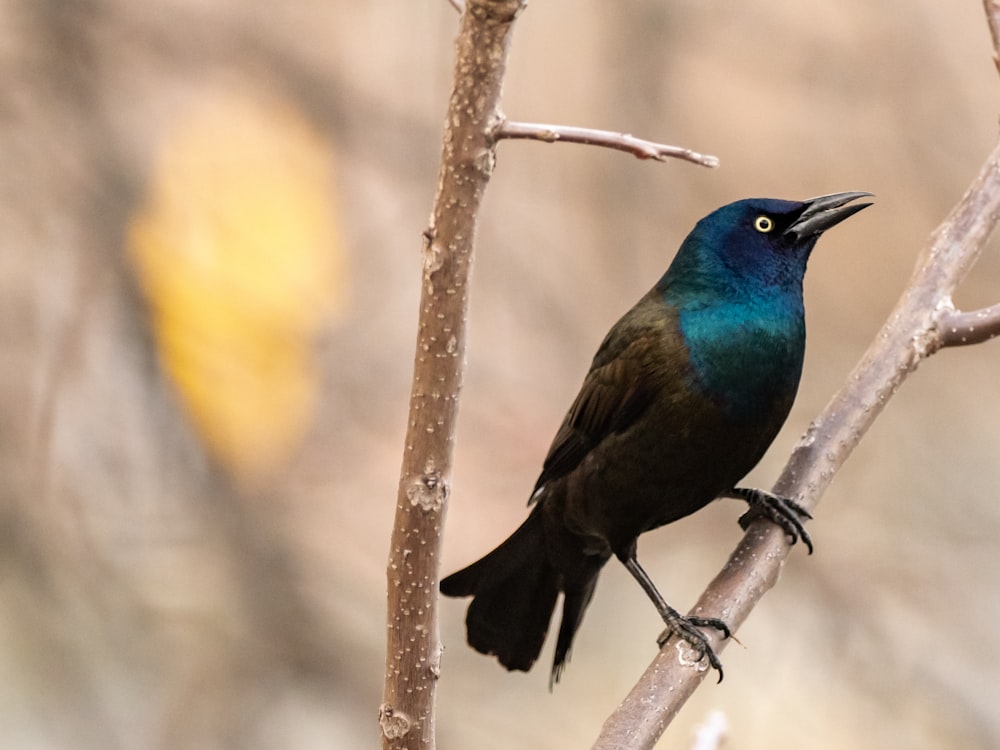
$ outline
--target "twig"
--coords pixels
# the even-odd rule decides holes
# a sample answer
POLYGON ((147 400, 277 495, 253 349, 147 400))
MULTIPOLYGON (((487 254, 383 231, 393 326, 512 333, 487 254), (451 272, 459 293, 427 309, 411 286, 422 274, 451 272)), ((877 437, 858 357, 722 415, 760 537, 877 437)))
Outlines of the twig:
POLYGON ((1000 335, 1000 303, 986 308, 968 312, 950 310, 940 316, 938 324, 939 328, 940 343, 942 347, 961 346, 982 343, 1000 335))
POLYGON ((452 90, 445 125, 439 180, 426 239, 413 379, 408 422, 387 571, 388 587, 387 648, 383 702, 378 711, 384 750, 434 750, 434 702, 441 650, 438 628, 438 552, 451 481, 454 436, 465 351, 465 334, 468 300, 467 290, 480 204, 494 164, 490 125, 501 117, 499 105, 513 22, 523 7, 523 0, 471 0, 461 19, 452 90))
POLYGON ((448 0, 449 4, 453 6, 453 7, 459 14, 463 14, 465 10, 465 5, 464 0, 448 0))
POLYGON ((1000 2, 997 0, 984 0, 984 9, 991 35, 995 52, 993 56, 994 63, 1000 73, 1000 46, 1000 2))
MULTIPOLYGON (((951 339, 940 324, 949 317, 940 312, 969 267, 975 262, 1000 216, 1000 144, 987 159, 975 181, 934 235, 918 263, 909 285, 877 337, 836 396, 799 441, 773 490, 779 496, 796 498, 807 510, 814 507, 833 477, 902 382, 925 359, 951 339)), ((594 746, 595 750, 650 750, 706 673, 681 664, 671 642, 657 656, 618 709, 607 720, 594 746)), ((726 564, 691 610, 701 616, 722 617, 735 631, 774 582, 791 547, 778 527, 755 521, 726 564)), ((1000 311, 993 306, 983 312, 994 327, 1000 311)), ((707 633, 717 652, 726 646, 712 631, 707 633)))
POLYGON ((495 139, 529 139, 542 141, 547 143, 564 142, 592 145, 619 150, 632 154, 638 158, 665 161, 670 158, 680 159, 711 168, 719 167, 719 160, 716 156, 702 154, 689 149, 654 142, 637 138, 632 135, 611 131, 576 127, 502 120, 495 133, 495 139))

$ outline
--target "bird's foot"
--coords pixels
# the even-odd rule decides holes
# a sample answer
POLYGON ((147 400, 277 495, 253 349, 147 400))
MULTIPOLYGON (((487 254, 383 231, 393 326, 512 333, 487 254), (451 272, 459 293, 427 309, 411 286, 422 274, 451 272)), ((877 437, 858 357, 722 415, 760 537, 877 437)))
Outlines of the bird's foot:
POLYGON ((804 521, 812 518, 808 510, 791 498, 784 498, 761 489, 745 488, 733 488, 727 495, 747 502, 751 508, 739 519, 740 527, 745 531, 753 521, 763 517, 780 526, 794 545, 800 538, 812 555, 814 548, 810 537, 804 526, 804 521))
POLYGON ((686 658, 687 664, 696 665, 706 659, 711 667, 718 671, 720 683, 723 676, 722 665, 704 634, 697 628, 708 627, 720 630, 724 638, 729 638, 731 634, 729 627, 721 620, 716 618, 684 617, 667 603, 637 560, 634 541, 620 557, 626 568, 636 579, 649 596, 667 627, 657 640, 661 650, 672 635, 677 635, 692 647, 698 658, 692 661, 686 658))
POLYGON ((723 638, 731 638, 731 632, 725 622, 717 618, 685 617, 676 612, 672 612, 671 616, 664 616, 667 627, 657 639, 658 646, 662 649, 673 635, 677 635, 689 645, 699 657, 694 663, 707 659, 710 666, 718 672, 718 683, 723 680, 723 669, 720 661, 705 636, 698 628, 704 627, 713 628, 721 632, 723 638))

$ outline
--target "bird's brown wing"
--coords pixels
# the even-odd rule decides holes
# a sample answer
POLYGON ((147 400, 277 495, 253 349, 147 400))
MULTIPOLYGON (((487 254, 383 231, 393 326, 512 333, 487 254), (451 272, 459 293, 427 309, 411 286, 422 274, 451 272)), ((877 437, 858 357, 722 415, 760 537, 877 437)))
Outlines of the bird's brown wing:
POLYGON ((587 454, 609 435, 625 431, 646 409, 657 392, 650 366, 650 350, 654 342, 643 336, 633 340, 615 355, 609 356, 604 347, 599 351, 578 395, 566 416, 552 443, 532 495, 532 500, 545 484, 567 474, 577 467, 587 454))

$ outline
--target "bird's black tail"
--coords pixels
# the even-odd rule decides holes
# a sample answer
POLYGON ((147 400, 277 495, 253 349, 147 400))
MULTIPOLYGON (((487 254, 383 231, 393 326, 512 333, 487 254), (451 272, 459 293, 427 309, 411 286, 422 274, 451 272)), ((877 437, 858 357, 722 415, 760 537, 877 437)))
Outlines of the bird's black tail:
POLYGON ((466 617, 468 644, 483 654, 495 655, 503 666, 510 670, 528 671, 540 653, 560 588, 559 576, 547 560, 542 519, 536 508, 519 528, 503 543, 480 560, 442 580, 440 586, 442 594, 455 597, 473 595, 466 617))
POLYGON ((473 595, 466 619, 468 644, 483 654, 495 655, 503 666, 510 670, 528 671, 537 659, 545 639, 558 595, 562 589, 566 593, 552 674, 553 679, 557 679, 594 588, 599 567, 580 585, 567 585, 566 579, 549 561, 542 516, 537 505, 522 525, 502 544, 477 562, 443 579, 439 587, 444 595, 456 597, 473 595))

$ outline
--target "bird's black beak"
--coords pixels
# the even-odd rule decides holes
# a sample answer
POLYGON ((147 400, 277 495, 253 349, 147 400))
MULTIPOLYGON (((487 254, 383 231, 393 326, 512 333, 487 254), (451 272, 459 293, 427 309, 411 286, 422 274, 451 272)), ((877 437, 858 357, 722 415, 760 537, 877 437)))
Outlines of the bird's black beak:
POLYGON ((790 235, 797 241, 818 235, 872 204, 870 202, 846 205, 859 198, 875 196, 867 192, 843 192, 818 197, 805 201, 806 207, 799 217, 785 230, 784 234, 790 235))

